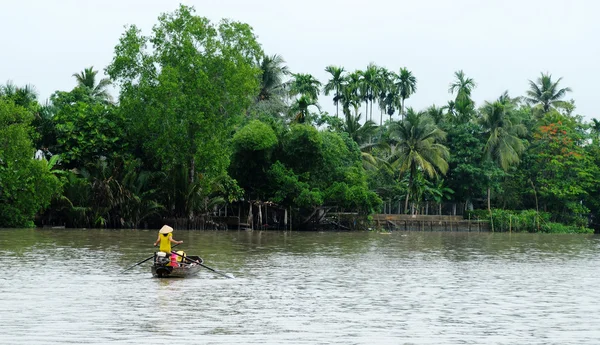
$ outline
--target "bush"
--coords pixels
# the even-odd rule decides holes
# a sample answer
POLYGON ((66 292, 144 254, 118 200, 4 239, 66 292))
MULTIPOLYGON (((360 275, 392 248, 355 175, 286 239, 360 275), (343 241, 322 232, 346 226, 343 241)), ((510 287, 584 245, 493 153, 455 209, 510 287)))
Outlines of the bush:
MULTIPOLYGON (((552 215, 547 212, 537 212, 534 210, 526 210, 518 211, 514 210, 492 209, 492 216, 494 231, 501 232, 525 232, 564 233, 593 233, 593 230, 579 224, 569 225, 550 221, 552 215)), ((474 210, 465 212, 465 218, 473 219, 490 220, 490 213, 486 210, 474 210)))

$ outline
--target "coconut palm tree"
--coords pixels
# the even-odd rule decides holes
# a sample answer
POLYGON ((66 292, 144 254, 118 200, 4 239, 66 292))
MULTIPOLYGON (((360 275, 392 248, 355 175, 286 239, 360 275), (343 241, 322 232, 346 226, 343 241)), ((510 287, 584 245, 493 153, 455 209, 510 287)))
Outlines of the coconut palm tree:
POLYGON ((400 112, 401 116, 404 116, 404 107, 405 99, 409 98, 413 94, 417 91, 417 80, 415 76, 406 68, 401 68, 398 77, 396 84, 397 84, 400 95, 401 101, 400 112))
POLYGON ((439 142, 445 139, 446 133, 438 128, 434 123, 433 120, 424 113, 417 113, 412 108, 408 108, 404 120, 395 123, 391 130, 392 131, 391 138, 397 142, 395 153, 391 157, 392 165, 402 174, 408 173, 408 190, 405 201, 405 213, 408 209, 408 202, 411 188, 418 170, 423 171, 428 177, 432 178, 446 173, 448 169, 449 150, 439 142))
MULTIPOLYGON (((480 120, 480 124, 484 130, 484 134, 487 139, 484 147, 486 158, 495 163, 506 172, 512 165, 519 163, 521 155, 525 148, 524 144, 520 138, 526 134, 526 128, 513 115, 511 111, 513 105, 505 99, 501 98, 493 103, 486 102, 481 109, 482 116, 480 120)), ((490 187, 488 187, 488 210, 491 211, 490 198, 490 187)))
POLYGON ((37 100, 38 95, 36 90, 34 86, 29 84, 22 87, 16 86, 12 81, 8 81, 5 85, 0 85, 0 97, 5 97, 11 100, 17 105, 33 110, 37 110, 38 105, 37 100))
POLYGON ((345 81, 344 73, 345 71, 343 67, 338 67, 331 65, 327 67, 326 66, 325 71, 331 74, 331 78, 324 86, 324 93, 327 97, 333 90, 335 92, 334 96, 333 101, 336 107, 336 117, 340 116, 339 115, 339 103, 342 97, 340 90, 341 90, 345 81))
POLYGON ((98 71, 94 71, 92 66, 81 71, 83 72, 73 74, 73 77, 76 79, 78 87, 83 87, 88 89, 91 96, 103 102, 112 102, 112 97, 107 89, 111 84, 110 80, 107 78, 100 79, 96 85, 96 78, 98 71))
POLYGON ((367 119, 364 124, 360 124, 361 120, 362 114, 359 113, 359 103, 355 101, 351 104, 354 110, 354 114, 352 114, 348 108, 344 109, 346 119, 342 127, 342 131, 347 132, 352 139, 359 145, 367 143, 369 139, 377 130, 377 128, 374 122, 367 119))
POLYGON ((315 102, 318 100, 318 96, 320 91, 321 83, 315 78, 310 74, 303 74, 299 73, 297 74, 293 74, 293 79, 290 85, 290 95, 295 96, 299 95, 302 96, 306 96, 310 98, 315 102))
POLYGON ((445 114, 444 113, 444 107, 440 108, 438 107, 434 104, 435 105, 432 105, 426 109, 426 114, 430 117, 431 117, 435 124, 438 126, 444 121, 445 114))
POLYGON ((257 98, 257 102, 270 100, 276 96, 280 97, 284 96, 284 77, 290 74, 288 67, 284 65, 286 61, 279 55, 276 54, 271 56, 264 56, 260 62, 261 76, 260 92, 257 98))
POLYGON ((310 112, 309 107, 314 106, 320 111, 321 109, 315 100, 308 95, 302 95, 291 105, 290 110, 290 114, 296 122, 301 123, 305 123, 307 119, 310 119, 310 112))
POLYGON ((534 82, 529 79, 530 88, 526 93, 525 101, 530 104, 540 106, 545 114, 546 113, 555 107, 563 107, 565 102, 562 99, 567 93, 572 91, 570 87, 563 88, 559 88, 559 84, 562 78, 558 78, 555 82, 552 80, 552 76, 548 73, 541 73, 541 76, 534 82))

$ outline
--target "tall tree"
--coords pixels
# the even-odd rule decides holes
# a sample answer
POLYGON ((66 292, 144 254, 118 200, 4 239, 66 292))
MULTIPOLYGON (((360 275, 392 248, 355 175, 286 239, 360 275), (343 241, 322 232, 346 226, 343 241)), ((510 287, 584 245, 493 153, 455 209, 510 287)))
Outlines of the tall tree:
POLYGON ((32 140, 33 128, 30 123, 34 119, 32 112, 25 108, 4 97, 0 96, 0 227, 33 227, 34 216, 49 205, 53 196, 61 193, 62 185, 58 178, 51 173, 48 162, 44 160, 37 160, 33 158, 34 149, 32 140))
POLYGON ((229 139, 233 130, 242 121, 244 113, 254 100, 249 95, 259 94, 260 70, 256 63, 263 54, 251 27, 247 24, 225 20, 215 25, 206 18, 196 16, 193 8, 181 5, 175 12, 161 15, 150 36, 144 36, 135 25, 126 30, 115 50, 115 57, 107 70, 110 76, 119 83, 121 89, 120 108, 132 124, 132 135, 144 138, 141 146, 155 166, 170 176, 179 167, 187 172, 187 186, 194 186, 193 191, 201 203, 184 199, 185 206, 170 210, 172 216, 195 218, 194 209, 208 199, 216 187, 215 183, 227 175, 230 154, 229 139))
MULTIPOLYGON (((369 121, 372 121, 373 102, 375 98, 378 93, 378 73, 379 68, 374 64, 370 63, 367 67, 365 71, 362 72, 361 87, 363 99, 367 106, 367 110, 368 112, 369 101, 370 103, 369 121)), ((367 115, 367 112, 364 114, 367 115)))
POLYGON ((559 78, 554 82, 550 73, 541 73, 541 76, 536 81, 536 82, 529 80, 530 89, 526 92, 526 96, 525 100, 530 104, 540 106, 545 114, 555 107, 562 107, 567 103, 561 99, 568 93, 572 91, 570 87, 560 88, 559 84, 563 78, 559 78))
POLYGON ((440 129, 434 124, 433 120, 423 113, 418 113, 409 108, 407 111, 405 119, 396 123, 392 130, 392 138, 398 142, 395 153, 391 158, 392 164, 401 174, 408 173, 409 180, 407 193, 405 201, 405 213, 408 209, 408 205, 409 195, 418 170, 423 171, 428 177, 432 178, 447 172, 449 154, 448 149, 440 142, 445 139, 446 133, 440 129))
POLYGON ((380 126, 384 125, 383 124, 383 112, 387 113, 388 106, 387 101, 388 95, 394 91, 394 87, 392 78, 392 72, 383 67, 378 67, 376 82, 377 86, 377 94, 375 95, 381 112, 380 115, 380 126))
POLYGON ((302 95, 297 99, 296 99, 290 107, 289 111, 293 118, 293 120, 299 123, 304 123, 308 120, 311 121, 309 107, 316 107, 320 111, 320 107, 314 99, 307 95, 302 95))
POLYGON ((321 86, 321 82, 314 77, 310 74, 296 73, 298 74, 293 74, 293 79, 290 86, 290 94, 293 96, 306 96, 310 98, 315 102, 317 101, 321 86))
POLYGON ((336 107, 336 117, 339 117, 339 103, 342 97, 340 90, 342 89, 345 80, 344 73, 345 71, 343 67, 339 67, 331 65, 327 67, 326 66, 325 71, 331 75, 331 79, 324 85, 324 93, 327 97, 333 90, 335 92, 333 100, 334 104, 336 107))
POLYGON ((271 56, 263 56, 260 63, 261 76, 260 91, 258 95, 257 101, 264 101, 271 100, 274 96, 282 97, 284 93, 284 77, 290 74, 288 67, 284 65, 286 61, 279 55, 276 54, 271 56))
POLYGON ((449 93, 453 94, 455 93, 457 94, 456 99, 457 100, 464 98, 470 99, 472 91, 476 86, 476 84, 473 78, 468 78, 463 71, 464 70, 460 70, 455 72, 455 81, 451 83, 449 89, 449 93))
POLYGON ((93 70, 93 66, 89 67, 90 68, 85 68, 82 72, 73 74, 73 76, 76 80, 79 87, 87 88, 91 96, 105 102, 111 102, 112 98, 107 87, 111 85, 111 81, 107 78, 100 79, 96 84, 98 70, 93 70))
MULTIPOLYGON (((487 159, 495 163, 506 172, 512 165, 519 163, 521 155, 525 148, 524 144, 520 137, 526 135, 526 129, 524 125, 518 122, 511 112, 512 104, 509 97, 501 97, 499 100, 492 103, 486 102, 481 111, 482 115, 480 123, 484 130, 484 134, 487 139, 484 149, 487 159)), ((488 187, 488 210, 491 211, 490 196, 491 192, 490 187, 488 187)))
POLYGON ((405 100, 417 91, 417 80, 415 76, 406 68, 401 68, 398 76, 397 83, 398 89, 400 94, 401 102, 400 112, 401 116, 404 116, 404 106, 405 100))
POLYGON ((450 118, 458 124, 466 123, 472 119, 476 112, 475 108, 475 104, 471 97, 472 91, 476 86, 474 79, 466 77, 463 71, 461 70, 455 72, 455 81, 450 84, 449 93, 453 94, 456 93, 456 97, 454 101, 454 117, 450 118))

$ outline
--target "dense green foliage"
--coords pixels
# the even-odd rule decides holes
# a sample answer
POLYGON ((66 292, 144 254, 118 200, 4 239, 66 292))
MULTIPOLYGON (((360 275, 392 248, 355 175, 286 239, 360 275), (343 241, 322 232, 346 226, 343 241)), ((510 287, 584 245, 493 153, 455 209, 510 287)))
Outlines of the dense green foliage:
POLYGON ((33 114, 25 108, 16 104, 8 97, 0 97, 0 225, 7 227, 23 227, 32 226, 35 214, 49 205, 52 197, 61 193, 61 184, 57 177, 52 174, 48 161, 33 159, 34 151, 32 139, 33 129, 31 125, 33 114))
POLYGON ((449 84, 450 100, 441 107, 433 105, 419 112, 410 106, 411 96, 420 91, 417 77, 406 66, 392 71, 372 63, 363 70, 349 71, 333 64, 325 68, 331 79, 321 82, 309 73, 291 73, 280 55, 265 55, 250 25, 226 20, 215 23, 197 15, 193 8, 182 6, 174 12, 161 15, 149 34, 134 26, 127 27, 114 50, 114 58, 105 71, 110 78, 100 79, 92 66, 73 74, 75 84, 71 91, 56 91, 45 105, 39 104, 32 86, 18 87, 10 83, 0 87, 0 226, 30 226, 32 222, 80 227, 129 227, 154 226, 169 218, 209 224, 235 207, 236 215, 262 226, 291 211, 296 229, 326 218, 327 212, 355 215, 363 221, 372 213, 457 213, 492 220, 496 231, 585 232, 598 225, 600 214, 600 120, 587 123, 575 111, 575 101, 564 99, 572 89, 562 86, 562 80, 546 73, 531 82, 524 97, 509 97, 508 92, 478 106, 471 97, 478 84, 460 69, 449 84), (321 110, 322 95, 329 96, 336 108, 333 116, 321 110), (112 97, 107 88, 112 84, 118 87, 118 97, 112 97), (280 213, 267 219, 265 206, 280 213), (256 219, 252 213, 264 211, 265 219, 256 219))

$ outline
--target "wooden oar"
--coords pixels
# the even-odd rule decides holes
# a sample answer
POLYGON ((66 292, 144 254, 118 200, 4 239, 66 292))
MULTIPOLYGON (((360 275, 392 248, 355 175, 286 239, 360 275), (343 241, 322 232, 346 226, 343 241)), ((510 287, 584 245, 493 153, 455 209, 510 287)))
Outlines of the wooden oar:
MULTIPOLYGON (((123 273, 129 270, 134 267, 139 265, 153 258, 154 257, 154 253, 153 255, 133 265, 126 269, 121 271, 120 273, 123 273)), ((176 244, 171 247, 173 248, 180 244, 176 244)))
POLYGON ((179 253, 172 251, 171 253, 179 256, 183 258, 183 259, 187 259, 188 261, 196 263, 205 268, 223 276, 230 279, 234 279, 234 277, 228 274, 224 273, 221 272, 205 265, 199 261, 194 260, 190 259, 187 257, 179 254, 179 253))

